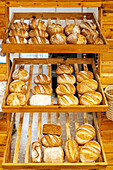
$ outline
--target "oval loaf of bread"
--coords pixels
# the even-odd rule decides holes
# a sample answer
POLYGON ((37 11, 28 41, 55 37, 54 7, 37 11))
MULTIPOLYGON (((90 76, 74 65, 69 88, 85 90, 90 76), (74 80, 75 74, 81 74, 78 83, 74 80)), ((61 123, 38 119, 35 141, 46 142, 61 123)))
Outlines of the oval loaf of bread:
POLYGON ((66 74, 61 74, 63 75, 58 75, 57 78, 57 83, 60 84, 67 84, 67 83, 71 84, 75 84, 76 81, 75 76, 66 74))
POLYGON ((66 94, 66 95, 59 96, 58 99, 58 104, 61 105, 78 105, 79 101, 78 103, 78 98, 75 96, 70 94, 66 94))
POLYGON ((35 96, 35 94, 40 94, 51 95, 52 93, 52 89, 49 85, 45 85, 37 84, 37 86, 34 86, 33 90, 32 88, 32 92, 35 96))
POLYGON ((20 93, 13 93, 9 94, 9 96, 7 98, 7 105, 10 106, 18 106, 25 105, 25 95, 24 95, 20 93))
POLYGON ((77 82, 82 82, 83 80, 92 79, 94 78, 93 73, 90 71, 81 71, 76 74, 76 78, 77 82))
POLYGON ((93 126, 89 124, 83 124, 83 125, 79 127, 76 131, 75 135, 75 139, 79 145, 82 145, 88 142, 94 138, 95 134, 95 130, 93 126))
POLYGON ((11 82, 9 86, 9 91, 12 93, 21 93, 26 94, 27 90, 27 86, 25 82, 20 80, 16 80, 12 82, 11 82))
POLYGON ((74 85, 70 84, 59 84, 56 89, 56 93, 59 95, 71 94, 75 94, 76 89, 74 85))
POLYGON ((40 74, 34 78, 34 83, 37 84, 50 84, 51 82, 51 81, 50 77, 45 75, 46 74, 40 74))
POLYGON ((58 75, 63 74, 72 74, 73 72, 73 67, 71 65, 67 65, 61 64, 63 65, 59 65, 56 70, 56 72, 58 75))

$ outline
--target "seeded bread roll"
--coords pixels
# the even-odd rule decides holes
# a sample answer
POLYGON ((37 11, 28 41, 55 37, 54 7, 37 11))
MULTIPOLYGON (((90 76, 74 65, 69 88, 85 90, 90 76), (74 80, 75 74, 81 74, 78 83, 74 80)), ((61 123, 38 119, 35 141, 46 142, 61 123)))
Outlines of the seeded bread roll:
POLYGON ((56 33, 63 33, 63 27, 59 24, 51 23, 53 24, 49 24, 47 27, 47 32, 50 34, 48 35, 52 35, 56 33))
POLYGON ((29 75, 28 71, 23 69, 20 67, 20 68, 15 70, 12 75, 13 80, 17 80, 26 81, 24 82, 28 81, 29 77, 29 75))
POLYGON ((54 135, 49 135, 51 134, 43 136, 42 140, 41 141, 43 146, 48 147, 55 147, 62 146, 63 141, 62 140, 60 136, 54 135))
POLYGON ((12 93, 21 93, 26 94, 27 90, 27 86, 25 82, 20 80, 16 80, 12 82, 11 82, 9 86, 9 91, 12 93))
POLYGON ((97 92, 93 91, 95 92, 90 92, 83 94, 80 98, 80 104, 85 105, 97 105, 101 103, 102 101, 102 97, 101 93, 97 92))
POLYGON ((43 127, 43 134, 47 134, 56 135, 61 135, 61 126, 59 125, 48 124, 44 124, 43 127))
POLYGON ((79 127, 76 131, 75 135, 75 139, 79 145, 84 145, 85 144, 94 138, 95 134, 95 130, 93 126, 89 124, 83 124, 83 125, 79 127))
POLYGON ((65 151, 66 157, 68 162, 74 163, 79 161, 79 147, 75 140, 71 139, 67 140, 65 142, 65 151))
POLYGON ((71 84, 75 84, 76 81, 75 76, 66 74, 61 74, 63 75, 58 75, 57 78, 57 83, 60 84, 69 84, 67 83, 71 84))
POLYGON ((90 79, 86 79, 88 80, 83 80, 82 82, 77 84, 77 91, 79 94, 83 94, 88 92, 92 92, 96 90, 97 90, 98 84, 96 80, 90 79))
POLYGON ((61 105, 78 105, 79 103, 78 98, 76 96, 69 94, 65 94, 67 95, 58 96, 58 104, 61 105))
POLYGON ((76 74, 76 79, 78 82, 82 82, 83 80, 92 79, 94 78, 93 73, 90 71, 81 71, 76 74))
POLYGON ((85 162, 92 163, 90 162, 95 162, 98 158, 100 154, 101 150, 101 148, 98 142, 94 141, 91 141, 85 144, 85 145, 81 147, 80 152, 80 161, 84 163, 85 162))
POLYGON ((59 65, 56 70, 56 74, 58 75, 63 74, 72 74, 73 72, 73 67, 71 65, 67 65, 61 64, 63 65, 59 65))
POLYGON ((56 89, 56 93, 59 95, 71 94, 75 94, 76 89, 74 85, 70 84, 59 84, 56 89))
POLYGON ((70 25, 66 25, 64 29, 65 33, 67 36, 73 33, 80 33, 80 31, 81 31, 79 26, 74 24, 68 24, 70 25))
POLYGON ((42 162, 42 143, 40 142, 34 142, 32 143, 31 154, 31 162, 34 163, 38 163, 42 162))
POLYGON ((62 33, 57 33, 52 35, 51 34, 50 40, 51 44, 55 45, 59 45, 66 44, 66 36, 62 33))
POLYGON ((7 100, 7 105, 10 106, 20 106, 25 105, 25 95, 24 95, 20 93, 12 93, 8 95, 7 100))
POLYGON ((33 90, 32 88, 32 92, 34 95, 38 94, 51 95, 52 93, 52 89, 49 85, 45 85, 37 84, 37 86, 34 86, 33 90))
POLYGON ((45 75, 46 74, 40 74, 34 78, 34 83, 37 84, 50 84, 51 82, 51 81, 50 77, 45 75))

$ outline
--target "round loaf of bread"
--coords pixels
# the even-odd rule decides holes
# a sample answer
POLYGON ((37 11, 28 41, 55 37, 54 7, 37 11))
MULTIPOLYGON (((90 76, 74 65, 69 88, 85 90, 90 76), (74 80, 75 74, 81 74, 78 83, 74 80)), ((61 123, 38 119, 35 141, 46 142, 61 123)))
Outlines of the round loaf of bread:
POLYGON ((66 44, 66 36, 62 33, 57 33, 52 35, 51 34, 50 40, 51 44, 55 45, 59 45, 66 44))
POLYGON ((32 88, 32 93, 35 94, 33 95, 38 94, 51 95, 52 93, 52 89, 49 85, 45 85, 37 84, 37 86, 34 86, 33 90, 32 88))
POLYGON ((94 141, 91 141, 85 144, 85 145, 81 147, 80 152, 80 161, 84 163, 85 162, 90 162, 88 163, 95 162, 97 160, 100 154, 101 150, 101 148, 98 142, 94 141))
POLYGON ((70 25, 66 25, 64 29, 65 33, 67 36, 73 33, 80 33, 81 29, 80 31, 80 27, 74 24, 68 24, 70 25))
POLYGON ((58 104, 61 105, 78 105, 79 102, 77 97, 73 95, 69 94, 65 94, 67 95, 58 96, 58 104))
POLYGON ((75 135, 75 139, 79 145, 84 145, 85 144, 94 138, 95 134, 95 130, 93 126, 89 124, 83 124, 83 125, 79 127, 76 131, 75 135))
POLYGON ((93 91, 95 92, 90 92, 83 94, 80 98, 80 104, 85 105, 99 105, 102 101, 102 97, 101 93, 97 92, 93 91))
POLYGON ((70 84, 59 84, 56 89, 56 93, 59 95, 71 94, 75 94, 76 89, 74 85, 70 84))
POLYGON ((90 71, 81 71, 76 74, 76 79, 78 82, 82 82, 83 80, 92 79, 94 78, 93 73, 90 71))
POLYGON ((37 84, 50 84, 51 82, 51 81, 50 77, 44 74, 40 74, 34 78, 34 83, 37 84))
POLYGON ((9 96, 7 98, 7 105, 10 106, 18 106, 25 105, 25 95, 24 95, 20 93, 13 93, 9 94, 9 96))
POLYGON ((67 84, 67 83, 71 84, 75 84, 76 81, 75 76, 66 74, 61 74, 63 75, 58 75, 57 78, 57 83, 60 84, 67 84))
POLYGON ((67 65, 61 64, 63 65, 59 65, 56 70, 56 72, 58 75, 63 74, 72 74, 73 72, 73 67, 71 65, 67 65))
POLYGON ((13 80, 17 80, 26 81, 24 82, 28 81, 29 77, 29 75, 28 71, 20 68, 21 69, 17 69, 13 72, 12 76, 13 80))
POLYGON ((96 90, 97 90, 98 84, 96 80, 92 79, 86 79, 88 80, 83 80, 82 82, 77 84, 77 91, 79 94, 83 94, 88 92, 92 92, 96 90))
POLYGON ((65 151, 66 157, 68 162, 74 163, 79 161, 79 147, 75 140, 71 139, 67 140, 65 142, 65 151))
POLYGON ((25 82, 20 80, 16 80, 12 82, 11 82, 9 86, 9 91, 12 93, 21 93, 26 94, 27 90, 27 86, 25 82))
POLYGON ((53 24, 48 25, 47 28, 47 32, 50 34, 48 35, 52 35, 56 33, 63 33, 63 27, 59 24, 51 23, 53 24))
POLYGON ((86 37, 81 34, 77 34, 73 33, 74 34, 70 34, 67 38, 67 43, 70 44, 86 44, 87 42, 87 41, 86 37))
POLYGON ((63 142, 60 136, 55 135, 51 135, 49 134, 44 136, 43 136, 41 141, 43 146, 48 147, 55 147, 62 146, 63 142))

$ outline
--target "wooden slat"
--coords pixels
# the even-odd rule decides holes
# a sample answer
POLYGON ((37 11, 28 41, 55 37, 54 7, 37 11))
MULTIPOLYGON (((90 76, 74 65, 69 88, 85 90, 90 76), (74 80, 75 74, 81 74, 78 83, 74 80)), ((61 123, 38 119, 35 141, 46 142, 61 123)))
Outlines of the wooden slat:
POLYGON ((75 128, 77 129, 79 126, 78 118, 78 114, 76 113, 74 113, 75 123, 75 128))
POLYGON ((69 117, 69 113, 65 113, 65 117, 66 125, 66 130, 67 140, 70 139, 71 139, 70 128, 69 117))
POLYGON ((85 111, 83 114, 84 119, 84 123, 88 123, 87 114, 85 111))
POLYGON ((78 73, 79 69, 78 71, 78 64, 74 64, 75 70, 75 74, 78 73))
POLYGON ((5 19, 5 15, 0 15, 0 27, 5 27, 6 26, 5 19))
POLYGON ((38 74, 42 74, 42 64, 39 64, 39 67, 38 74))
POLYGON ((56 119, 57 125, 60 125, 60 113, 56 113, 56 119))
POLYGON ((47 113, 47 124, 51 124, 51 113, 47 113))

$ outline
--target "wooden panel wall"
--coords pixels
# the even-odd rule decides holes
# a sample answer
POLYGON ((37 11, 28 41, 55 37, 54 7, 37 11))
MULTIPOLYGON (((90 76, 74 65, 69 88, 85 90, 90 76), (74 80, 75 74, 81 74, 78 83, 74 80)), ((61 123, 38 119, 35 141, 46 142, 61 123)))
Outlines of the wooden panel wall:
POLYGON ((3 38, 5 33, 6 24, 5 20, 6 22, 5 17, 5 0, 0 0, 0 39, 2 39, 3 38))

